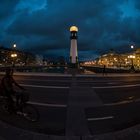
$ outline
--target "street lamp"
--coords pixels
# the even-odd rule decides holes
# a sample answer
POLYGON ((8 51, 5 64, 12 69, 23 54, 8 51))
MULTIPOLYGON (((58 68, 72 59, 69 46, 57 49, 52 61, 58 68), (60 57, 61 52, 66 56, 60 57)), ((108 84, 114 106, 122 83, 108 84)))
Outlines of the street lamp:
POLYGON ((13 48, 16 48, 16 44, 13 44, 13 48))
POLYGON ((11 54, 11 58, 13 59, 13 68, 15 66, 15 62, 17 57, 17 55, 18 54, 15 53, 11 54))
POLYGON ((17 56, 17 54, 11 54, 12 59, 13 58, 16 58, 17 56))
POLYGON ((16 49, 17 46, 15 42, 12 47, 12 52, 11 57, 13 60, 12 64, 13 62, 13 68, 15 66, 16 56, 17 58, 16 49))
POLYGON ((131 49, 134 49, 134 47, 135 46, 131 45, 131 49))
POLYGON ((134 64, 133 59, 135 59, 135 55, 129 55, 128 58, 131 59, 131 64, 132 62, 131 69, 132 70, 136 70, 134 68, 134 64))

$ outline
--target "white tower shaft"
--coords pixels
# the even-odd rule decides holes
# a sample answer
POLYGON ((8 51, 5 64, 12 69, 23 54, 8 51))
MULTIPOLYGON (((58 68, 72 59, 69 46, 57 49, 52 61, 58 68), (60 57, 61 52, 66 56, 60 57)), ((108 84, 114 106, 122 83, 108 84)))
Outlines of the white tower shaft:
POLYGON ((78 55, 77 50, 77 39, 71 39, 71 44, 70 53, 71 63, 76 64, 77 62, 78 55))

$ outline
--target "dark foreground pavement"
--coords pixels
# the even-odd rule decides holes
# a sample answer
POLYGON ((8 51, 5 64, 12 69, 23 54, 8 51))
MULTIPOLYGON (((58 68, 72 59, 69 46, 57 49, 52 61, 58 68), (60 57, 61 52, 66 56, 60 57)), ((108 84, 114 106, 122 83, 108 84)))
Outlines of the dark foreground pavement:
POLYGON ((86 136, 63 136, 47 135, 39 133, 37 133, 29 131, 15 127, 12 126, 6 123, 0 121, 0 140, 33 140, 139 140, 140 138, 140 125, 138 125, 134 127, 129 128, 124 130, 112 133, 102 134, 103 135, 86 136))
POLYGON ((0 111, 0 119, 3 121, 0 121, 0 133, 1 139, 9 140, 13 139, 28 140, 61 140, 105 140, 125 140, 123 139, 132 140, 140 140, 140 125, 138 125, 140 122, 140 114, 139 110, 140 106, 140 101, 139 103, 140 95, 139 93, 140 89, 140 75, 115 75, 102 77, 101 75, 89 76, 82 76, 74 78, 67 76, 68 77, 61 76, 57 77, 54 75, 50 77, 48 76, 31 76, 27 75, 21 76, 19 75, 14 77, 18 82, 27 88, 27 90, 31 92, 31 102, 36 106, 40 113, 41 117, 40 121, 36 123, 32 123, 28 122, 22 118, 20 118, 15 115, 7 115, 0 111))

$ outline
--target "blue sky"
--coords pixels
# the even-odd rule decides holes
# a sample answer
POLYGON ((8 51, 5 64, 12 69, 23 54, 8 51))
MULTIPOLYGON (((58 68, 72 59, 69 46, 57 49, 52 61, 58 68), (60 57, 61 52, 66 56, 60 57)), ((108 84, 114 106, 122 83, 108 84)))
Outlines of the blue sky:
POLYGON ((38 54, 44 55, 49 58, 56 58, 59 56, 65 56, 67 59, 69 56, 70 42, 69 35, 70 37, 69 29, 71 25, 75 25, 79 27, 78 49, 79 55, 80 60, 84 60, 93 59, 99 55, 113 49, 118 52, 124 52, 129 50, 129 46, 132 44, 140 48, 140 4, 139 0, 1 0, 0 7, 0 44, 7 47, 11 47, 13 43, 16 43, 18 48, 22 50, 29 51, 38 54))

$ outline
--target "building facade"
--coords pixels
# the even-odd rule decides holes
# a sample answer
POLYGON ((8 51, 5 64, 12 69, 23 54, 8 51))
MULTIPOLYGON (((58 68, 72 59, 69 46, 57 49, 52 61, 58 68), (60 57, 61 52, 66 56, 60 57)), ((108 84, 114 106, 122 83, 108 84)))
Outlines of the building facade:
POLYGON ((0 66, 9 66, 14 63, 15 63, 15 65, 19 66, 30 65, 34 65, 36 63, 35 58, 36 57, 32 54, 27 52, 23 52, 15 49, 11 49, 3 47, 0 47, 0 66), (14 58, 13 56, 16 54, 16 55, 14 58))
POLYGON ((136 50, 130 53, 121 54, 113 52, 110 52, 106 54, 102 55, 94 61, 85 62, 84 65, 95 66, 102 66, 104 65, 109 68, 129 68, 133 66, 134 66, 135 69, 140 70, 140 49, 136 49, 136 50))

